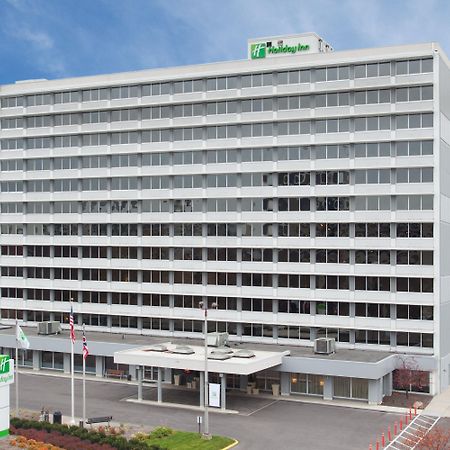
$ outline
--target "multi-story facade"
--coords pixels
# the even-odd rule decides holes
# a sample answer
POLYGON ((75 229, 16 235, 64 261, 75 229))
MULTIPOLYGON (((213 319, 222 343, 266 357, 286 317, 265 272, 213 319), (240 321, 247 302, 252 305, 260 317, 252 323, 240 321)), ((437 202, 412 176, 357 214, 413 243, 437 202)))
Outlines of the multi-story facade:
MULTIPOLYGON (((210 313, 211 330, 228 331, 231 341, 311 347, 316 337, 335 337, 338 349, 371 350, 413 355, 418 367, 430 373, 430 393, 439 392, 449 384, 450 264, 446 252, 450 239, 450 134, 449 61, 438 45, 428 44, 334 52, 312 46, 293 53, 270 52, 264 39, 268 57, 238 61, 59 80, 38 80, 0 86, 1 232, 1 322, 14 323, 16 315, 24 326, 51 319, 67 323, 70 298, 74 301, 77 325, 86 324, 86 331, 156 336, 201 338, 203 329, 200 300, 218 304, 210 313)), ((289 361, 286 371, 301 373, 289 361)))

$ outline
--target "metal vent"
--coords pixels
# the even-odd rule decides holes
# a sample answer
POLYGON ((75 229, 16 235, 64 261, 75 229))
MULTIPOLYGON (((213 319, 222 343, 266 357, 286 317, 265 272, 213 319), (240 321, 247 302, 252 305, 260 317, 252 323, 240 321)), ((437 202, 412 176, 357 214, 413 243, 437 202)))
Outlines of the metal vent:
POLYGON ((225 355, 234 353, 232 352, 234 351, 230 348, 216 348, 218 349, 211 350, 211 354, 220 354, 225 355))
POLYGON ((150 352, 150 351, 157 352, 166 352, 168 349, 166 345, 164 344, 155 344, 146 349, 143 351, 150 352))
POLYGON ((181 346, 176 346, 172 351, 172 353, 177 354, 186 354, 184 355, 194 354, 195 352, 191 347, 187 346, 183 346, 179 345, 181 346))
POLYGON ((242 358, 250 358, 255 357, 255 353, 253 351, 244 349, 239 349, 241 350, 237 350, 233 355, 233 357, 242 358))
POLYGON ((224 353, 212 352, 208 355, 208 359, 215 360, 226 360, 231 358, 232 356, 232 355, 228 353, 224 353))

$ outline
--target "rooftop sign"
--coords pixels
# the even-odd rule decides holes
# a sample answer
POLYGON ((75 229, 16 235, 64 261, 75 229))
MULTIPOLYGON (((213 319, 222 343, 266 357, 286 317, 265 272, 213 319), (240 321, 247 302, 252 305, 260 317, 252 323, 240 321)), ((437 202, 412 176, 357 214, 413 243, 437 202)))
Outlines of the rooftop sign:
POLYGON ((252 39, 248 41, 248 58, 254 60, 285 56, 297 55, 307 53, 318 53, 332 51, 332 48, 317 35, 314 33, 307 33, 298 35, 282 37, 252 39))

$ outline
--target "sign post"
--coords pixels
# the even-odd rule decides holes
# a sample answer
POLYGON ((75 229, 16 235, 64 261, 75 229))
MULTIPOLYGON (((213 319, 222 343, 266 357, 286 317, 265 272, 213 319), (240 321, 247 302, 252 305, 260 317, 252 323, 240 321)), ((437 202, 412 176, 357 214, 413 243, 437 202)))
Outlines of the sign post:
POLYGON ((0 355, 0 439, 9 435, 10 417, 10 386, 14 381, 14 360, 10 359, 9 355, 0 355))

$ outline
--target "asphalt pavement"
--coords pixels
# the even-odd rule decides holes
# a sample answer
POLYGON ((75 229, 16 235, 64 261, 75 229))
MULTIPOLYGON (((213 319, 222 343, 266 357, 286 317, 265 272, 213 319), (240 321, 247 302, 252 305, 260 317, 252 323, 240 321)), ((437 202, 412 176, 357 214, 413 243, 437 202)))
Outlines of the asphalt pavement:
MULTIPOLYGON (((210 431, 214 434, 231 436, 241 441, 237 448, 248 450, 295 449, 304 450, 352 450, 367 449, 370 442, 398 418, 397 414, 379 411, 280 400, 271 402, 265 402, 261 408, 247 408, 251 413, 246 415, 214 413, 210 413, 210 431)), ((86 381, 87 401, 87 417, 112 415, 114 422, 140 424, 150 427, 162 425, 189 431, 197 431, 197 412, 169 407, 130 403, 125 400, 136 395, 137 387, 129 384, 100 381, 86 381)), ((70 387, 70 379, 66 378, 34 374, 20 374, 20 408, 39 411, 44 405, 50 412, 59 411, 68 416, 71 410, 70 387)), ((80 418, 82 409, 81 380, 75 380, 76 414, 80 418)), ((14 385, 11 385, 11 408, 15 405, 14 385)), ((242 397, 242 403, 253 401, 248 398, 242 397)))

